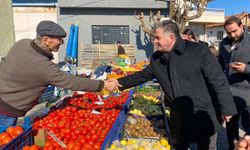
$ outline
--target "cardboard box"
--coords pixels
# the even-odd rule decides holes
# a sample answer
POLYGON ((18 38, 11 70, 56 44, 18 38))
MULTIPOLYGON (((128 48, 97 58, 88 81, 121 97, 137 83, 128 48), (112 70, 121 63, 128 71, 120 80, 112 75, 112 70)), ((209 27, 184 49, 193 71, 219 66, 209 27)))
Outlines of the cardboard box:
POLYGON ((46 129, 39 129, 37 133, 38 134, 34 136, 34 144, 38 146, 44 147, 46 142, 48 138, 48 133, 47 135, 48 130, 46 129))

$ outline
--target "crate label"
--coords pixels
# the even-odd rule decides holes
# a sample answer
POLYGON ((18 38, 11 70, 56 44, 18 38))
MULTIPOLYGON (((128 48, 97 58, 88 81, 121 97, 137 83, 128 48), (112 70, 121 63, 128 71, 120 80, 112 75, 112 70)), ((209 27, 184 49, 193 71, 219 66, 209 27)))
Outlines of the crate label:
POLYGON ((94 114, 98 115, 99 114, 103 114, 101 112, 94 110, 93 109, 91 113, 94 114))
POLYGON ((55 135, 55 134, 51 132, 48 132, 48 136, 49 134, 61 147, 66 148, 68 147, 55 135))
POLYGON ((97 102, 94 103, 98 105, 103 105, 105 103, 101 101, 97 101, 97 102))
POLYGON ((98 99, 101 103, 102 99, 100 95, 99 96, 98 94, 98 99))

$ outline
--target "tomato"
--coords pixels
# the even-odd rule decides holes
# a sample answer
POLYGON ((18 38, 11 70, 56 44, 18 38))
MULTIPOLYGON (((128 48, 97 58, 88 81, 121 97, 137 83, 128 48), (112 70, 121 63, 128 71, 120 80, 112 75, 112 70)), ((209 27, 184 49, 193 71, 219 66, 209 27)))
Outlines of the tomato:
POLYGON ((12 126, 11 126, 7 128, 6 131, 7 133, 12 134, 14 133, 15 128, 12 126))
POLYGON ((56 142, 53 142, 53 147, 58 148, 61 146, 56 142))
POLYGON ((0 134, 0 144, 2 142, 4 138, 9 137, 11 136, 6 132, 4 132, 0 134))
POLYGON ((32 145, 29 150, 40 150, 40 148, 38 146, 34 145, 32 145))
POLYGON ((92 149, 92 145, 91 145, 87 143, 82 147, 82 150, 91 150, 92 149))
POLYGON ((74 135, 78 137, 81 133, 81 130, 80 129, 76 129, 74 132, 74 135))
POLYGON ((30 146, 25 146, 24 145, 23 150, 30 150, 30 146))
POLYGON ((94 150, 100 150, 101 148, 100 143, 95 143, 93 147, 96 149, 94 150))
POLYGON ((73 150, 74 144, 75 146, 74 142, 69 142, 67 145, 67 149, 69 150, 73 150))
POLYGON ((60 129, 64 127, 66 123, 66 121, 62 120, 64 121, 59 121, 57 125, 58 128, 60 129))
POLYGON ((17 125, 14 129, 14 135, 18 135, 24 132, 24 129, 22 127, 18 126, 17 125))
POLYGON ((87 139, 83 137, 79 139, 79 142, 82 146, 86 144, 87 140, 87 139))
POLYGON ((51 141, 47 141, 45 144, 45 147, 48 147, 52 145, 52 142, 51 141))
POLYGON ((92 141, 88 141, 88 144, 93 145, 94 145, 94 142, 92 141))
POLYGON ((90 134, 93 134, 91 135, 96 134, 96 131, 94 130, 90 130, 90 134))
POLYGON ((91 140, 91 136, 92 135, 88 134, 85 136, 88 141, 91 140))
POLYGON ((81 145, 78 143, 76 143, 73 148, 73 150, 81 150, 81 145))
POLYGON ((4 144, 5 144, 9 143, 12 139, 10 136, 8 136, 6 137, 2 140, 3 145, 4 144))
POLYGON ((49 147, 46 147, 42 150, 54 150, 54 147, 52 146, 47 146, 49 147))

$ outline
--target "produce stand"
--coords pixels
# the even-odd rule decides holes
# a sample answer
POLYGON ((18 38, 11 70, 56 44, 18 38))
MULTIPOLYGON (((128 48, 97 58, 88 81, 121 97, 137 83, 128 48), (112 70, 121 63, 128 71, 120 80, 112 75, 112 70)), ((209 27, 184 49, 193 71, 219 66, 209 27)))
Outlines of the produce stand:
MULTIPOLYGON (((160 92, 159 84, 155 84, 155 80, 153 83, 146 83, 144 84, 124 92, 119 91, 115 91, 115 93, 107 93, 108 97, 105 97, 105 92, 98 93, 82 92, 84 93, 77 92, 70 95, 65 94, 60 98, 55 92, 55 87, 51 86, 48 87, 44 95, 42 96, 41 101, 48 101, 48 108, 43 108, 37 112, 34 112, 35 116, 39 116, 41 118, 34 121, 33 128, 30 126, 20 135, 2 148, 0 150, 12 150, 21 149, 26 145, 30 145, 34 144, 34 130, 38 130, 44 128, 48 129, 49 134, 52 133, 52 136, 48 136, 49 147, 47 142, 43 145, 45 149, 50 147, 51 149, 51 144, 56 148, 60 148, 64 146, 69 146, 72 142, 76 145, 80 143, 80 139, 85 138, 90 142, 91 138, 95 143, 84 143, 83 140, 80 147, 93 150, 98 149, 104 150, 109 149, 116 144, 120 144, 119 140, 124 142, 124 140, 129 141, 133 140, 140 141, 138 145, 146 141, 164 144, 159 146, 163 146, 169 150, 172 144, 169 127, 169 119, 166 114, 164 104, 159 100, 160 92), (126 124, 131 116, 138 118, 141 120, 146 119, 147 122, 153 119, 153 123, 161 119, 161 126, 155 128, 158 128, 165 133, 163 135, 157 134, 157 137, 151 136, 147 137, 139 136, 131 136, 125 129, 126 124), (101 135, 97 134, 96 131, 101 132, 102 129, 105 134, 101 135), (54 135, 58 140, 56 140, 51 137, 54 135), (108 124, 105 129, 103 124, 108 124), (99 128, 103 128, 100 130, 95 130, 99 128), (63 118, 67 120, 59 120, 63 118), (95 145, 97 142, 99 145, 95 145), (89 147, 83 147, 87 145, 89 147), (98 135, 96 138, 95 134, 98 135), (66 126, 67 124, 71 126, 66 126)), ((132 73, 135 71, 141 70, 147 63, 143 62, 138 65, 125 65, 119 66, 118 64, 112 63, 112 72, 106 78, 118 78, 132 73)), ((35 118, 31 113, 31 119, 35 118)), ((153 129, 156 126, 152 126, 153 129)))
MULTIPOLYGON (((125 114, 125 119, 123 124, 121 124, 113 134, 117 136, 113 139, 113 144, 111 145, 109 149, 114 149, 118 148, 125 149, 137 148, 135 149, 144 148, 153 149, 153 147, 157 147, 161 149, 171 149, 172 145, 172 142, 169 127, 169 119, 165 113, 164 106, 162 105, 160 100, 152 99, 152 95, 151 98, 147 93, 144 97, 145 98, 150 98, 148 103, 144 100, 143 100, 143 96, 137 93, 143 92, 144 94, 147 91, 141 91, 136 88, 134 95, 135 96, 131 102, 127 114, 125 114), (152 104, 160 107, 161 111, 160 110, 161 113, 158 112, 158 115, 154 115, 150 114, 144 115, 145 111, 145 110, 141 109, 143 113, 135 114, 130 114, 133 113, 138 113, 138 111, 133 111, 130 109, 134 109, 133 105, 135 105, 139 107, 138 109, 144 107, 145 104, 148 104, 150 108, 152 104), (144 136, 140 135, 134 136, 138 133, 131 133, 135 135, 129 135, 127 129, 131 128, 131 125, 133 126, 134 121, 135 122, 142 122, 142 125, 135 123, 134 127, 132 127, 133 128, 140 133, 141 133, 148 136, 144 136), (147 135, 149 132, 150 128, 145 127, 144 125, 149 123, 150 121, 153 125, 150 130, 155 130, 158 135, 151 136, 153 135, 147 135), (158 125, 153 123, 149 120, 153 120, 153 122, 160 122, 160 126, 156 126, 158 125), (136 119, 134 118, 139 118, 139 120, 146 120, 146 122, 142 121, 135 121, 136 119), (142 99, 137 99, 138 95, 142 99), (164 132, 163 136, 158 134, 160 134, 164 132), (142 129, 138 129, 140 128, 137 126, 141 126, 142 129), (164 145, 160 145, 159 143, 163 144, 164 145), (137 143, 135 144, 133 146, 133 143, 137 143), (139 103, 135 103, 138 102, 139 100, 139 103), (127 126, 130 125, 130 127, 127 126)), ((152 92, 149 89, 148 93, 152 92)), ((145 113, 149 112, 153 112, 151 111, 148 111, 145 113)), ((153 133, 151 134, 155 134, 155 132, 153 133)), ((141 88, 143 87, 138 87, 141 88)))

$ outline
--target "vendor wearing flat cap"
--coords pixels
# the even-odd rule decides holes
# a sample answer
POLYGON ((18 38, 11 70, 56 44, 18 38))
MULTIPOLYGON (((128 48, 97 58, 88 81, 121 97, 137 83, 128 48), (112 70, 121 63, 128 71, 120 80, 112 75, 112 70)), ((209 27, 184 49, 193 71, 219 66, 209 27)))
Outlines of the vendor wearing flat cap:
POLYGON ((83 91, 100 91, 104 88, 109 90, 113 90, 119 85, 111 80, 104 81, 98 80, 93 80, 81 77, 74 76, 59 70, 58 66, 52 62, 53 56, 52 52, 58 52, 60 45, 64 43, 63 37, 66 37, 66 33, 61 26, 51 21, 41 21, 38 25, 36 30, 37 34, 35 39, 23 39, 15 43, 7 55, 4 62, 3 60, 0 64, 0 127, 14 125, 18 116, 22 116, 34 106, 37 104, 40 97, 46 89, 48 85, 56 86, 67 89, 83 91))

